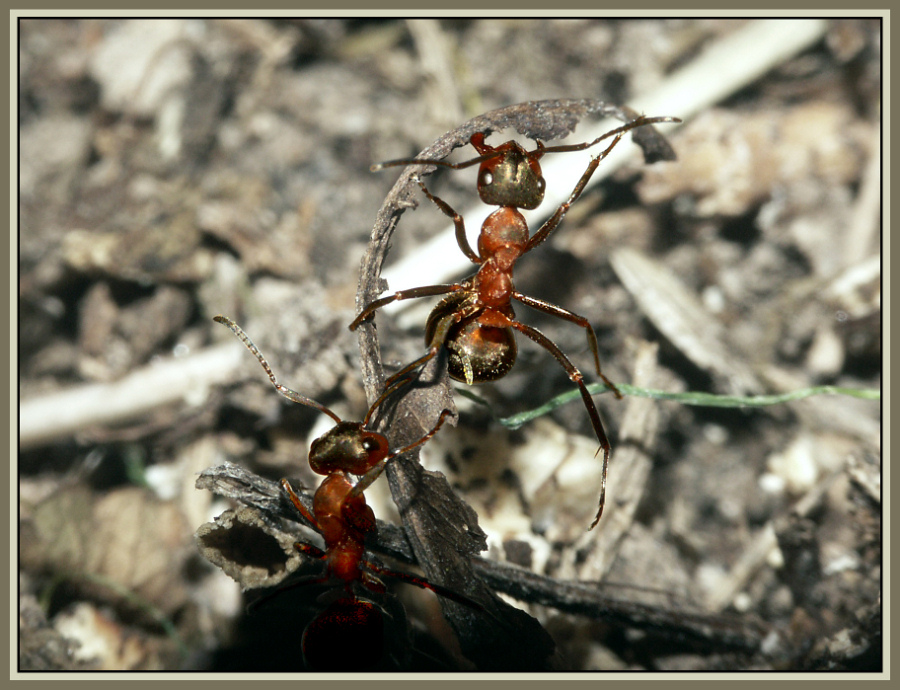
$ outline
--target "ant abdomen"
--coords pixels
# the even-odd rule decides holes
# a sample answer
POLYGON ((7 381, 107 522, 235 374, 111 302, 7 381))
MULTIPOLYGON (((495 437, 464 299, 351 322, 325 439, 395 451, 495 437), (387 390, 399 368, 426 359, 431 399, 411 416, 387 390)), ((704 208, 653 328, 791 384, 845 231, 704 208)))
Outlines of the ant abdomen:
POLYGON ((458 324, 451 329, 448 341, 448 374, 454 379, 469 384, 494 381, 503 378, 515 364, 517 353, 517 346, 513 331, 510 327, 502 328, 482 325, 475 317, 458 324))
POLYGON ((478 301, 473 295, 457 291, 439 302, 432 311, 426 323, 425 342, 430 344, 437 330, 448 329, 444 340, 448 354, 448 372, 451 378, 471 385, 475 383, 490 382, 503 378, 515 364, 517 353, 517 346, 512 328, 507 325, 509 319, 479 307, 478 301), (452 320, 462 311, 469 312, 456 322, 448 325, 448 320, 452 320), (498 321, 496 323, 484 323, 485 319, 498 321))

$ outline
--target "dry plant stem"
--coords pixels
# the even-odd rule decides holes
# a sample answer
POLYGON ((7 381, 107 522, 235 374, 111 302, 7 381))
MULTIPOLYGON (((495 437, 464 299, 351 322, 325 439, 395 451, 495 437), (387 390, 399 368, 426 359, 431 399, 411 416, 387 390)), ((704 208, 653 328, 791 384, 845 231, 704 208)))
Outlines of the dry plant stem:
MULTIPOLYGON (((677 116, 686 121, 693 115, 730 96, 824 37, 828 23, 821 19, 798 20, 775 19, 748 22, 746 26, 712 44, 692 61, 670 76, 651 92, 640 95, 630 102, 634 110, 644 114, 677 116)), ((449 281, 471 269, 470 263, 457 249, 454 226, 450 225, 431 240, 393 264, 383 275, 393 290, 449 281)), ((548 184, 542 209, 555 209, 565 200, 576 182, 579 172, 585 168, 590 152, 583 152, 584 160, 575 153, 546 159, 541 163, 548 184)), ((597 184, 620 167, 633 152, 623 145, 609 155, 589 182, 588 188, 597 184)), ((493 209, 480 203, 461 212, 469 227, 478 228, 493 209)), ((612 128, 607 120, 591 128, 579 130, 579 135, 587 142, 612 128)), ((412 306, 398 302, 386 307, 387 314, 412 306)), ((670 132, 674 125, 665 125, 661 131, 670 132)), ((616 113, 602 113, 607 116, 620 118, 616 113)), ((549 139, 528 134, 524 136, 549 139)))
MULTIPOLYGON (((471 270, 472 266, 470 259, 459 251, 455 226, 451 226, 411 254, 394 263, 384 274, 392 288, 409 287, 446 281, 471 270)), ((573 175, 573 170, 581 172, 586 169, 592 157, 592 150, 568 152, 565 156, 547 157, 541 164, 548 189, 540 208, 556 209, 566 201, 579 180, 580 174, 573 175), (561 187, 560 176, 565 178, 565 189, 561 187)), ((628 123, 642 114, 630 108, 615 106, 591 99, 584 99, 576 101, 565 101, 586 109, 584 115, 590 114, 604 117, 602 128, 594 127, 584 133, 585 141, 597 139, 616 127, 618 123, 610 124, 612 118, 628 123)), ((645 126, 633 130, 631 139, 642 148, 646 163, 675 159, 675 153, 666 139, 661 136, 655 127, 645 126)), ((584 188, 589 187, 618 169, 634 151, 621 145, 609 152, 584 188)), ((481 227, 488 216, 495 208, 484 203, 459 214, 466 219, 467 228, 481 227)), ((522 135, 532 139, 549 140, 565 136, 574 130, 577 120, 559 134, 549 136, 554 130, 550 128, 519 131, 522 135)), ((389 313, 403 308, 402 303, 392 303, 383 308, 389 313)), ((417 165, 421 178, 431 173, 433 168, 417 165)), ((486 134, 513 126, 507 125, 481 130, 486 134)), ((537 212, 526 211, 524 217, 534 219, 537 212)), ((563 101, 540 101, 539 103, 562 103, 563 101)), ((426 149, 416 157, 425 158, 426 149)), ((542 223, 534 223, 533 227, 539 227, 542 223)))
POLYGON ((622 248, 611 253, 610 262, 621 282, 632 295, 640 308, 660 331, 691 361, 700 369, 709 373, 715 379, 718 389, 734 395, 759 393, 763 388, 756 375, 740 355, 739 344, 729 342, 727 331, 718 319, 707 311, 693 292, 665 266, 631 249, 622 248))
MULTIPOLYGON (((485 536, 477 524, 477 515, 453 492, 443 475, 422 470, 413 453, 392 464, 387 470, 392 492, 416 558, 430 580, 464 594, 509 623, 509 630, 490 629, 490 621, 475 617, 452 602, 441 602, 445 615, 457 634, 464 654, 481 669, 506 668, 519 670, 546 668, 554 644, 535 620, 499 600, 472 572, 471 558, 486 547, 485 536)), ((531 102, 503 108, 475 118, 447 134, 419 154, 418 158, 443 159, 454 149, 468 144, 472 133, 489 133, 510 127, 528 138, 547 140, 564 137, 587 115, 613 116, 627 122, 634 118, 634 112, 598 101, 585 99, 531 102)), ((359 311, 374 300, 385 288, 380 276, 392 233, 403 211, 414 205, 418 179, 434 169, 418 166, 405 169, 378 213, 367 253, 362 260, 357 301, 359 311)), ((386 432, 392 444, 405 444, 431 426, 442 409, 454 409, 445 373, 437 374, 444 360, 441 356, 430 361, 420 379, 434 385, 411 392, 398 403, 392 425, 386 432)), ((373 400, 380 396, 383 378, 376 328, 368 322, 358 329, 363 375, 368 397, 373 400)), ((649 155, 672 155, 663 139, 649 128, 640 141, 649 155)))
POLYGON ((705 647, 721 650, 734 649, 758 651, 769 629, 763 622, 746 617, 736 618, 680 611, 609 597, 596 582, 565 580, 546 577, 512 564, 476 559, 474 568, 482 578, 495 589, 520 600, 548 606, 563 612, 594 618, 681 641, 690 641, 705 647))
POLYGON ((205 403, 209 387, 233 381, 237 377, 242 353, 229 342, 208 349, 198 354, 147 366, 115 382, 78 386, 23 401, 20 408, 19 443, 23 450, 69 437, 78 432, 99 425, 109 425, 135 419, 166 405, 187 401, 199 405, 205 403))
MULTIPOLYGON (((767 631, 764 626, 748 620, 696 614, 627 601, 608 596, 596 583, 557 579, 537 574, 518 566, 477 557, 472 560, 473 571, 493 589, 522 601, 549 606, 564 612, 597 618, 670 638, 691 640, 711 649, 730 649, 757 650, 767 631)), ((196 488, 208 490, 242 504, 229 519, 229 526, 240 521, 240 535, 245 542, 256 544, 270 537, 283 545, 284 557, 274 561, 272 551, 260 549, 233 553, 231 537, 222 536, 210 541, 207 535, 220 533, 225 526, 219 521, 203 525, 196 533, 201 550, 213 550, 218 553, 207 555, 246 588, 276 585, 298 566, 290 561, 300 559, 292 546, 297 534, 280 526, 281 519, 291 523, 303 522, 301 516, 285 498, 278 482, 255 475, 239 465, 227 463, 203 471, 196 481, 196 488), (248 531, 253 525, 259 531, 255 537, 248 531), (276 573, 265 578, 260 576, 267 571, 276 573), (221 562, 230 558, 234 561, 226 566, 221 562)), ((418 565, 405 530, 377 520, 377 530, 369 548, 368 559, 373 552, 410 565, 418 565)), ((296 495, 309 509, 313 499, 301 489, 296 495)))

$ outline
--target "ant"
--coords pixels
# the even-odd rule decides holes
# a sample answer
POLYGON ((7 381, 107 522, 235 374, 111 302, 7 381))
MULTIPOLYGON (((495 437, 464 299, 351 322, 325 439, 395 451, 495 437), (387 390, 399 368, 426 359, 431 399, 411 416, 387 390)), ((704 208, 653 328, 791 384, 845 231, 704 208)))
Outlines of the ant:
POLYGON ((511 303, 513 299, 539 311, 575 323, 585 330, 598 375, 619 400, 623 394, 601 371, 596 334, 587 319, 551 303, 518 293, 513 284, 514 263, 549 237, 581 194, 597 167, 629 130, 656 123, 682 121, 678 118, 641 116, 587 143, 547 147, 540 140, 531 152, 512 140, 495 147, 485 143, 485 133, 475 132, 469 140, 480 155, 458 164, 440 160, 400 159, 371 166, 373 171, 399 165, 437 165, 459 170, 480 163, 476 186, 483 203, 500 207, 484 221, 478 240, 478 253, 474 252, 467 240, 463 218, 447 203, 430 192, 421 180, 417 182, 425 195, 454 222, 457 242, 462 252, 479 268, 473 276, 458 283, 420 287, 399 291, 371 302, 348 327, 354 331, 380 308, 395 301, 429 296, 446 295, 434 308, 426 321, 425 336, 428 352, 386 380, 388 388, 410 376, 414 370, 436 356, 443 346, 447 347, 449 376, 470 385, 500 379, 509 372, 517 357, 514 329, 548 350, 564 368, 570 379, 578 386, 603 454, 602 479, 598 512, 589 530, 596 526, 604 509, 608 466, 611 446, 582 374, 555 343, 538 330, 517 320, 511 303), (538 160, 547 153, 582 151, 612 136, 611 144, 591 161, 568 198, 532 236, 520 209, 535 209, 543 201, 546 184, 538 160))
MULTIPOLYGON (((305 506, 286 479, 281 480, 282 490, 299 514, 323 536, 325 550, 299 541, 294 546, 301 553, 325 562, 325 576, 296 582, 289 586, 339 583, 344 589, 305 629, 301 644, 304 657, 310 667, 325 670, 348 670, 352 667, 367 668, 379 662, 383 645, 375 644, 384 634, 385 609, 372 600, 372 595, 384 594, 387 588, 373 573, 392 577, 435 593, 483 612, 482 606, 464 596, 415 576, 391 570, 365 559, 365 542, 376 530, 375 516, 363 493, 380 475, 391 460, 422 445, 435 435, 451 412, 445 409, 434 427, 418 440, 399 449, 391 450, 387 437, 368 428, 374 412, 404 381, 386 389, 370 408, 362 422, 345 421, 325 406, 279 383, 267 361, 252 341, 235 322, 225 316, 215 316, 214 320, 229 327, 257 358, 277 391, 291 401, 317 409, 334 419, 338 424, 311 443, 308 457, 311 470, 326 477, 315 492, 311 511, 305 506), (369 641, 353 649, 355 658, 347 659, 347 634, 369 641), (344 639, 338 649, 329 642, 344 639), (349 474, 359 478, 355 484, 351 482, 349 474)), ((265 596, 254 605, 270 597, 265 596)))

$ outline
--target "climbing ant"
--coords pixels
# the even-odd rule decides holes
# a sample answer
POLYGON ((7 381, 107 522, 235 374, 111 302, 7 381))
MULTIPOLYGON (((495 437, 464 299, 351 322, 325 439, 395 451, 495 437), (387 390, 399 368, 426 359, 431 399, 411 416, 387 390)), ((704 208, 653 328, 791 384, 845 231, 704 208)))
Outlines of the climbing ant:
POLYGON ((479 267, 474 276, 458 283, 426 286, 399 291, 371 302, 349 326, 354 331, 380 308, 394 301, 447 294, 433 309, 426 322, 425 335, 428 352, 390 377, 385 383, 389 387, 411 376, 414 370, 436 356, 443 346, 447 346, 449 376, 470 385, 503 378, 513 366, 518 352, 513 328, 542 346, 556 358, 579 389, 603 454, 602 479, 598 511, 590 529, 596 526, 602 514, 605 501, 607 473, 611 446, 594 403, 580 372, 553 341, 536 329, 517 320, 511 304, 513 299, 544 313, 570 321, 585 329, 597 373, 617 398, 622 399, 622 393, 601 371, 597 339, 588 319, 553 304, 521 294, 514 287, 512 274, 515 262, 549 237, 581 194, 599 164, 629 130, 654 123, 680 122, 679 118, 642 116, 587 143, 547 147, 539 140, 534 151, 527 151, 513 140, 494 147, 485 143, 482 131, 472 135, 470 141, 480 155, 457 164, 438 160, 408 159, 394 160, 372 166, 373 171, 400 165, 437 165, 459 170, 480 163, 477 181, 478 195, 486 204, 500 206, 483 223, 478 241, 478 254, 472 249, 466 237, 464 220, 448 203, 433 195, 420 180, 421 190, 444 214, 453 219, 457 242, 463 253, 479 267), (534 209, 542 202, 546 185, 538 159, 548 153, 585 150, 610 137, 612 141, 606 149, 593 158, 569 197, 531 237, 525 219, 518 209, 534 209))
POLYGON ((299 541, 294 546, 301 553, 325 562, 325 576, 300 581, 289 586, 339 583, 344 591, 325 608, 305 629, 301 643, 304 656, 310 666, 324 670, 348 670, 357 663, 363 668, 379 662, 382 648, 371 635, 383 636, 385 609, 372 600, 372 596, 386 593, 385 585, 372 573, 388 576, 433 592, 482 612, 482 606, 464 596, 415 576, 391 570, 365 559, 365 542, 376 530, 375 516, 363 493, 380 475, 391 460, 422 445, 435 435, 451 412, 444 410, 434 427, 418 440, 399 449, 391 450, 387 437, 368 428, 374 412, 404 381, 387 388, 369 409, 362 422, 345 421, 327 407, 279 383, 267 361, 252 341, 236 323, 224 316, 215 316, 214 320, 229 327, 257 358, 277 391, 287 399, 320 410, 335 420, 337 425, 312 442, 308 457, 311 470, 326 477, 314 494, 312 511, 305 506, 286 479, 281 480, 282 490, 299 514, 323 536, 325 550, 299 541), (365 649, 355 649, 356 657, 348 660, 346 644, 337 649, 327 642, 354 634, 372 641, 365 649), (359 478, 355 484, 351 483, 349 474, 359 478))

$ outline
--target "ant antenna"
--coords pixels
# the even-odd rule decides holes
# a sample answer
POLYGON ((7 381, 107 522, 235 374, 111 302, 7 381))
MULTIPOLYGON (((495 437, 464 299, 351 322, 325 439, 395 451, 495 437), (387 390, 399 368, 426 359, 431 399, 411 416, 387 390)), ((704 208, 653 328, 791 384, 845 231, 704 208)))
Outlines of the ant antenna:
POLYGON ((245 332, 232 319, 218 314, 213 320, 226 326, 235 334, 256 357, 266 372, 273 385, 282 396, 294 402, 314 408, 328 415, 338 423, 342 421, 340 417, 328 408, 314 400, 303 395, 279 383, 267 361, 257 347, 245 332))
MULTIPOLYGON (((640 116, 628 123, 605 133, 592 141, 580 144, 562 145, 546 147, 541 140, 536 140, 537 149, 527 153, 528 157, 537 160, 546 153, 569 152, 585 150, 610 137, 623 134, 638 127, 652 124, 671 123, 682 123, 680 118, 667 116, 653 117, 640 116)), ((395 167, 407 165, 433 165, 458 170, 467 168, 479 163, 504 155, 505 151, 501 149, 496 149, 487 145, 489 150, 474 158, 458 163, 449 162, 444 160, 411 158, 395 159, 371 165, 370 172, 378 172, 389 167, 395 167)), ((480 151, 485 147, 483 133, 479 132, 473 135, 471 143, 480 151), (473 140, 478 137, 478 144, 473 140)))

